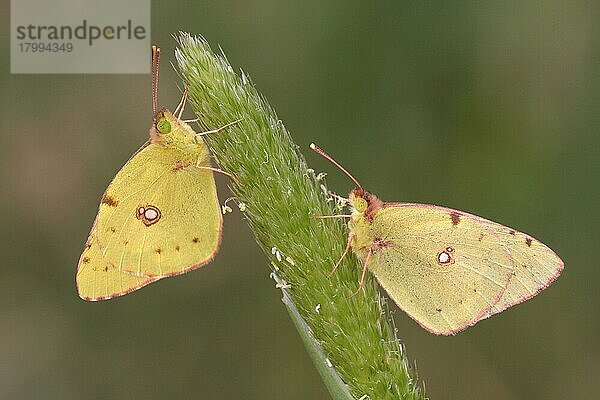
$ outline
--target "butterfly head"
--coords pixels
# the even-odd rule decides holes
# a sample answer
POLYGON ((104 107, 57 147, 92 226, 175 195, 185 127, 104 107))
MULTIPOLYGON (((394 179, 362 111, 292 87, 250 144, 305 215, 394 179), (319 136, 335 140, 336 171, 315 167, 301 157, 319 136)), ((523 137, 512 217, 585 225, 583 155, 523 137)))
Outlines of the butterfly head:
POLYGON ((152 143, 159 143, 168 146, 186 146, 195 143, 197 135, 189 125, 178 118, 166 109, 163 109, 155 115, 152 126, 150 129, 150 137, 152 143))
POLYGON ((362 214, 367 209, 368 205, 368 192, 360 188, 356 188, 351 191, 349 195, 349 202, 352 208, 357 212, 362 214))
POLYGON ((361 188, 354 188, 349 195, 349 201, 352 208, 352 214, 358 216, 362 216, 369 220, 372 220, 378 210, 383 207, 383 202, 375 195, 361 188))

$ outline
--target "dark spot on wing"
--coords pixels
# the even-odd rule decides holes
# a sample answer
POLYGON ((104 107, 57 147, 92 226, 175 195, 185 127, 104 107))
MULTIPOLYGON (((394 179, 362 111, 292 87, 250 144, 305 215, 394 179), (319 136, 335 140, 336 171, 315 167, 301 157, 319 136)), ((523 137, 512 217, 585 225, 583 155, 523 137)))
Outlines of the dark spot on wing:
POLYGON ((440 312, 443 310, 440 308, 436 308, 436 311, 440 312))
POLYGON ((179 251, 180 250, 180 246, 178 245, 176 245, 175 248, 176 251, 179 251))
POLYGON ((95 268, 96 272, 97 271, 107 272, 110 268, 111 269, 113 270, 117 268, 112 263, 108 262, 106 263, 100 267, 99 268, 95 268))
POLYGON ((475 289, 474 287, 473 292, 475 292, 476 294, 477 290, 476 287, 475 289))
POLYGON ((199 242, 199 238, 195 237, 192 239, 193 244, 194 243, 198 243, 199 242))
POLYGON ((173 165, 172 170, 173 171, 178 171, 186 168, 190 166, 192 164, 188 162, 184 162, 178 161, 173 165))
POLYGON ((463 304, 463 300, 461 298, 458 302, 459 304, 463 304))
POLYGON ((532 241, 532 239, 528 237, 525 240, 525 241, 528 247, 531 247, 532 241))
POLYGON ((111 233, 115 233, 116 232, 116 228, 114 227, 110 227, 109 229, 111 233))
POLYGON ((450 213, 450 217, 453 225, 454 226, 458 225, 460 221, 460 214, 457 212, 454 211, 450 213))
POLYGON ((118 200, 117 200, 113 197, 105 193, 102 198, 101 203, 101 204, 105 204, 111 207, 116 207, 118 204, 118 200))
POLYGON ((386 240, 379 237, 375 238, 372 245, 371 246, 371 251, 376 252, 380 250, 386 248, 391 247, 395 244, 391 241, 387 240, 386 240))
POLYGON ((511 229, 510 231, 509 229, 509 234, 510 234, 514 236, 516 233, 515 231, 511 229))
POLYGON ((130 242, 128 240, 124 240, 123 243, 125 245, 126 245, 130 242))
POLYGON ((485 235, 483 234, 485 233, 481 233, 478 239, 479 242, 481 242, 485 235))
POLYGON ((90 262, 90 258, 88 257, 84 257, 82 260, 82 262, 87 264, 88 263, 90 262))
POLYGON ((161 254, 162 251, 161 248, 156 248, 155 251, 157 254, 161 254))

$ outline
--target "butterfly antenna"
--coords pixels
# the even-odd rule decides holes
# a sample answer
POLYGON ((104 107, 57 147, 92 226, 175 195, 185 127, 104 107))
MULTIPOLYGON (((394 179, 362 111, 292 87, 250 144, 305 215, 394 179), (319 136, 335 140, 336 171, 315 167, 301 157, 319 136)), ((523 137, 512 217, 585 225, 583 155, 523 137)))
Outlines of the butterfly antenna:
POLYGON ((358 188, 363 189, 362 185, 343 167, 323 150, 313 143, 311 143, 310 146, 311 149, 328 160, 341 170, 343 172, 356 184, 358 188))
POLYGON ((153 117, 156 116, 158 109, 158 90, 159 78, 160 56, 160 48, 155 45, 152 45, 152 62, 151 67, 152 71, 152 99, 153 117))

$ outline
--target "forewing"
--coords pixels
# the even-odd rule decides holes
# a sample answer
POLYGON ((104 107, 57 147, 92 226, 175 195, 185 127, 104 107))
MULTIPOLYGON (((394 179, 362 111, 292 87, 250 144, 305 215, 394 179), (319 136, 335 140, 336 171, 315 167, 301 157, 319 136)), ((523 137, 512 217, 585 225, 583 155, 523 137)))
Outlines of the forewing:
POLYGON ((476 216, 447 208, 411 203, 389 203, 377 213, 372 225, 373 234, 388 244, 373 255, 370 268, 382 286, 399 306, 428 331, 438 334, 452 334, 474 324, 478 321, 534 295, 552 282, 562 269, 562 261, 548 248, 534 239, 508 228, 476 216))
POLYGON ((77 287, 79 296, 84 300, 93 301, 105 300, 124 295, 149 284, 157 280, 157 278, 139 277, 119 271, 114 264, 108 262, 103 259, 95 238, 95 228, 93 228, 79 261, 76 279, 77 287))
POLYGON ((501 298, 490 311, 488 316, 500 312, 513 305, 518 304, 534 296, 547 287, 558 278, 564 267, 563 261, 548 247, 534 238, 524 233, 496 224, 499 240, 505 244, 511 254, 515 267, 506 290, 501 298))
POLYGON ((119 172, 104 194, 99 211, 97 226, 98 244, 104 259, 114 264, 119 271, 146 277, 161 277, 177 275, 201 266, 211 261, 220 246, 222 219, 212 170, 200 169, 193 157, 175 149, 155 144, 150 144, 137 153, 119 172))

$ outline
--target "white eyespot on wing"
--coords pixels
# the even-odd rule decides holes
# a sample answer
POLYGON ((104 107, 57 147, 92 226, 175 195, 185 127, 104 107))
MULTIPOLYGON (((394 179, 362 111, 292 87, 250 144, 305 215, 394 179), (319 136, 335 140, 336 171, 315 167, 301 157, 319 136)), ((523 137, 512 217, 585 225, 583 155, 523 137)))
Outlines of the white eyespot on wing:
POLYGON ((454 251, 453 247, 448 246, 442 251, 437 254, 437 259, 438 263, 442 265, 446 265, 450 264, 454 262, 452 254, 454 251))
POLYGON ((438 254, 438 262, 441 264, 446 264, 450 262, 451 258, 449 254, 445 251, 443 251, 438 254))
POLYGON ((159 221, 161 217, 161 213, 158 207, 151 205, 145 206, 139 206, 137 209, 136 218, 142 221, 145 226, 150 226, 154 224, 159 221))
POLYGON ((158 218, 158 211, 152 208, 149 208, 145 210, 144 214, 145 218, 149 221, 152 221, 158 218))

